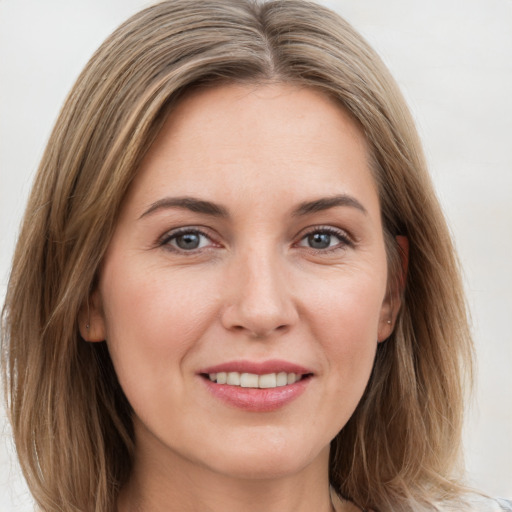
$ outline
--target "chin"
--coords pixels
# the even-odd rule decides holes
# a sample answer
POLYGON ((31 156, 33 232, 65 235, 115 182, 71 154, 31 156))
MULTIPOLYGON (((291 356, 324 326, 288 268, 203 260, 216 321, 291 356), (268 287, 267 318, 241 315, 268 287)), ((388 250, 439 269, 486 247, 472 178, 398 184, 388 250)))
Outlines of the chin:
POLYGON ((329 450, 329 445, 318 450, 308 450, 305 442, 294 443, 289 439, 282 439, 269 437, 258 442, 247 443, 242 449, 236 449, 224 450, 222 454, 212 457, 211 462, 208 466, 216 472, 232 477, 257 480, 281 478, 299 473, 309 466, 319 463, 323 466, 328 464, 329 450))
POLYGON ((261 480, 282 478, 299 473, 307 466, 309 461, 297 460, 297 457, 286 456, 280 457, 245 457, 240 457, 236 460, 226 460, 212 468, 217 472, 233 478, 252 480, 261 480))

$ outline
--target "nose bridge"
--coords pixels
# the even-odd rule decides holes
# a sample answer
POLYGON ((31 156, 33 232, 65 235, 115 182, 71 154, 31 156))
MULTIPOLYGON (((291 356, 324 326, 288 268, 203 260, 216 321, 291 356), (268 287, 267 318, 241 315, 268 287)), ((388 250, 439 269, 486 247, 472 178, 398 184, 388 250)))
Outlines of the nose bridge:
POLYGON ((273 244, 255 246, 251 245, 240 252, 234 259, 230 275, 230 293, 224 316, 225 326, 230 329, 243 330, 256 337, 266 336, 277 330, 283 330, 292 325, 297 316, 286 272, 285 256, 281 254, 273 244))

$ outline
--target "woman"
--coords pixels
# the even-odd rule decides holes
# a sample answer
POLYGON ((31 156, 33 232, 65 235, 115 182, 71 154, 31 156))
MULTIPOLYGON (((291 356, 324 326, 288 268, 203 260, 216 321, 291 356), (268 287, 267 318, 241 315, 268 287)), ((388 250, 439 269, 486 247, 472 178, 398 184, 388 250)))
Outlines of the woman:
MULTIPOLYGON (((430 183, 412 121, 395 84, 376 55, 345 22, 326 9, 296 1, 255 4, 237 1, 179 1, 161 2, 131 18, 102 45, 79 78, 59 118, 37 176, 17 248, 4 311, 5 366, 12 425, 20 461, 32 492, 42 510, 267 510, 476 510, 458 480, 464 370, 470 367, 471 345, 454 251, 430 183)), ((479 504, 481 510, 498 510, 497 502, 479 504)))

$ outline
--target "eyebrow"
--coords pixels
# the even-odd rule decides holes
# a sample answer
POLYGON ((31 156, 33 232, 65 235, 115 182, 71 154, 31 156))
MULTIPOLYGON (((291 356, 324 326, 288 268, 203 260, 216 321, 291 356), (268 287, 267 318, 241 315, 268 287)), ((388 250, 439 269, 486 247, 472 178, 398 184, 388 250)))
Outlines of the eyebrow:
POLYGON ((155 212, 164 209, 176 208, 185 209, 194 212, 219 217, 228 217, 228 213, 225 208, 212 202, 198 199, 191 197, 166 197, 151 204, 150 207, 138 218, 142 218, 155 212))
POLYGON ((343 194, 302 203, 294 210, 293 215, 296 216, 302 216, 326 210, 336 207, 352 207, 357 209, 366 215, 367 211, 359 201, 350 195, 343 194))
MULTIPOLYGON (((139 218, 140 219, 160 210, 175 208, 185 209, 197 213, 218 217, 227 218, 229 215, 227 209, 222 206, 212 202, 191 197, 165 197, 151 204, 149 207, 139 218)), ((301 203, 293 212, 293 216, 303 216, 337 207, 354 207, 362 212, 367 215, 367 211, 361 203, 354 197, 344 194, 301 203)))

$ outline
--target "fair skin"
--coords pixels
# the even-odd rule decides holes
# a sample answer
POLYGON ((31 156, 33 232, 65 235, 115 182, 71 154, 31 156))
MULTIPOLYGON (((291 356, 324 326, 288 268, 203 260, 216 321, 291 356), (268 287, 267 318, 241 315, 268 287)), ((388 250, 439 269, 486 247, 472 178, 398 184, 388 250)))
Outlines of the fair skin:
MULTIPOLYGON (((376 187, 369 167, 366 141, 360 129, 340 107, 318 91, 275 83, 262 86, 229 85, 190 93, 174 110, 147 155, 126 198, 90 304, 89 330, 81 329, 88 342, 106 340, 120 383, 134 410, 136 449, 131 479, 120 495, 119 511, 283 512, 330 511, 328 472, 329 444, 353 413, 367 384, 378 343, 390 335, 399 300, 391 301, 387 291, 387 263, 376 187), (248 373, 248 388, 222 382, 222 373, 248 373), (271 387, 285 374, 285 385, 260 389, 262 374, 270 375, 271 387)), ((357 510, 351 503, 345 502, 342 510, 357 510)))

